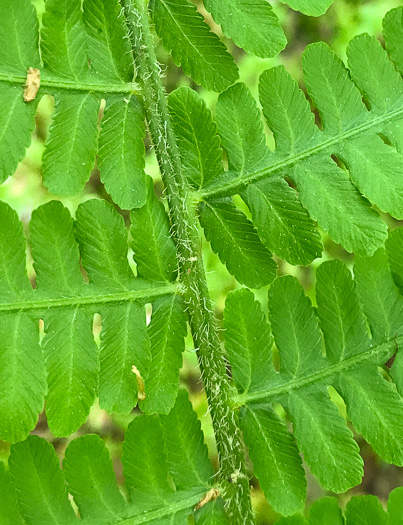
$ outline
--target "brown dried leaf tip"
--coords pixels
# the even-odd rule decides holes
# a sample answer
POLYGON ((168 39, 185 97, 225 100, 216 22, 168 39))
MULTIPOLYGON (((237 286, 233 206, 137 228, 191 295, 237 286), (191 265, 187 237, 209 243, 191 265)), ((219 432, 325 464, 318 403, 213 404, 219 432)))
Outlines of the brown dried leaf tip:
POLYGON ((28 69, 24 93, 24 101, 29 102, 35 99, 37 95, 38 91, 40 87, 40 70, 31 67, 28 69))
POLYGON ((220 496, 220 491, 215 488, 211 488, 199 502, 195 507, 195 511, 201 508, 211 501, 212 501, 216 499, 220 496))
POLYGON ((146 398, 144 381, 139 371, 135 365, 132 366, 132 371, 136 376, 138 388, 138 398, 139 400, 143 400, 146 398))

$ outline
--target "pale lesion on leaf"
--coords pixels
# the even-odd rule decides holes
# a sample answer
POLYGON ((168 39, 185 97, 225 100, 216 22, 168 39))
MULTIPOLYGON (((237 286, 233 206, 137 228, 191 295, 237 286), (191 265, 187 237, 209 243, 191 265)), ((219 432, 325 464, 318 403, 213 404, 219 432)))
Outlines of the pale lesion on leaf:
POLYGON ((199 502, 195 507, 195 511, 201 508, 211 501, 213 501, 217 499, 220 495, 220 491, 216 488, 211 488, 199 502))
POLYGON ((138 389, 138 398, 139 400, 143 400, 146 398, 145 389, 144 379, 142 377, 139 370, 138 369, 135 365, 133 365, 131 370, 136 376, 137 383, 138 389))
POLYGON ((32 67, 28 69, 26 80, 23 97, 25 102, 33 101, 36 97, 39 89, 40 88, 41 76, 40 70, 32 67))

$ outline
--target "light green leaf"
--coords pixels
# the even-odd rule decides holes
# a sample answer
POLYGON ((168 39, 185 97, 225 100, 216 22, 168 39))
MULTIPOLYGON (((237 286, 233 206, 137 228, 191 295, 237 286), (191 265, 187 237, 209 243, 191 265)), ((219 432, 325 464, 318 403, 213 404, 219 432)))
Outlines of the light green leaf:
POLYGON ((269 325, 258 302, 254 300, 253 294, 249 290, 244 289, 231 292, 227 297, 224 312, 225 346, 231 365, 232 376, 239 392, 247 392, 264 388, 268 381, 276 375, 272 360, 272 347, 273 343, 269 325))
POLYGON ((387 50, 400 73, 403 74, 403 50, 401 44, 403 37, 403 5, 389 11, 385 16, 383 23, 383 33, 387 50))
MULTIPOLYGON (((338 412, 337 407, 330 401, 326 388, 310 387, 312 388, 298 389, 290 392, 288 404, 293 424, 294 433, 300 449, 304 453, 304 458, 314 475, 319 481, 323 487, 337 493, 344 492, 350 488, 359 484, 363 476, 363 462, 359 453, 359 448, 345 422, 338 412)), ((331 524, 323 519, 322 523, 331 524)))
POLYGON ((86 435, 74 440, 68 445, 63 462, 63 467, 69 486, 69 490, 79 508, 82 519, 94 520, 94 523, 109 523, 119 521, 125 508, 125 502, 117 487, 112 465, 107 448, 101 438, 95 435, 86 435))
POLYGON ((189 183, 196 188, 200 188, 223 172, 222 159, 222 152, 216 126, 204 101, 195 91, 188 88, 182 87, 171 93, 168 99, 169 109, 181 156, 183 171, 189 183))
POLYGON ((131 245, 134 252, 134 259, 137 265, 137 270, 138 276, 157 281, 166 281, 171 282, 175 280, 177 267, 176 252, 176 248, 173 240, 170 234, 170 226, 168 216, 162 203, 157 198, 154 192, 153 181, 148 176, 147 181, 147 202, 143 207, 131 213, 131 230, 132 240, 131 245))
POLYGON ((131 209, 143 206, 146 200, 146 176, 144 171, 145 163, 145 149, 143 140, 145 136, 144 111, 138 97, 129 95, 123 99, 121 95, 107 97, 106 107, 101 124, 101 131, 99 141, 98 166, 101 175, 101 179, 112 198, 122 209, 131 209))
POLYGON ((152 357, 148 373, 145 379, 145 385, 146 399, 140 403, 141 409, 148 414, 160 413, 165 415, 172 409, 178 392, 179 370, 182 364, 182 353, 184 349, 184 338, 187 332, 186 318, 182 300, 177 296, 158 299, 153 305, 153 312, 148 330, 151 346, 151 353, 152 357))
POLYGON ((361 300, 364 307, 364 312, 370 325, 373 341, 378 342, 392 339, 403 332, 403 298, 400 294, 392 278, 386 251, 381 248, 370 258, 357 258, 354 267, 354 274, 361 300))
POLYGON ((9 463, 11 475, 17 490, 21 512, 28 523, 33 524, 45 523, 49 525, 69 525, 78 522, 68 499, 68 492, 63 473, 59 467, 59 461, 51 444, 37 436, 29 436, 24 442, 18 443, 11 447, 9 463))
POLYGON ((298 514, 293 516, 287 517, 282 517, 275 521, 275 525, 307 525, 307 521, 302 515, 298 514))
POLYGON ((339 508, 337 499, 333 497, 322 498, 314 502, 309 511, 309 525, 344 525, 344 521, 342 513, 340 508, 339 508))
POLYGON ((227 153, 228 159, 229 169, 241 172, 250 171, 264 162, 269 154, 266 144, 263 126, 257 106, 256 102, 247 88, 244 84, 239 83, 233 86, 219 96, 216 109, 216 117, 219 134, 220 134, 223 146, 227 153))
POLYGON ((113 82, 132 82, 134 74, 133 61, 127 26, 126 28, 121 6, 117 0, 85 0, 83 4, 83 18, 88 35, 87 40, 87 51, 90 63, 89 65, 91 72, 113 82))
POLYGON ((317 270, 317 298, 318 306, 317 311, 326 346, 326 355, 329 360, 335 363, 357 354, 369 345, 369 339, 361 304, 351 273, 339 259, 323 263, 317 270))
POLYGON ((346 525, 386 525, 387 521, 387 516, 379 500, 375 496, 369 495, 363 496, 353 496, 349 501, 347 505, 345 514, 346 520, 346 525))
POLYGON ((403 487, 398 487, 392 491, 389 495, 388 504, 388 510, 389 518, 388 525, 403 525, 403 515, 401 511, 403 503, 403 487))
POLYGON ((241 425, 246 443, 249 448, 250 457, 254 465, 254 470, 265 496, 274 509, 284 515, 290 515, 302 509, 306 495, 306 484, 305 475, 297 448, 291 435, 284 425, 270 409, 256 406, 247 406, 242 408, 241 417, 241 425))
POLYGON ((200 219, 207 239, 211 244, 213 251, 218 254, 222 263, 226 265, 228 270, 240 283, 252 288, 258 288, 271 283, 276 276, 276 266, 269 251, 261 242, 252 224, 243 213, 236 208, 230 199, 220 201, 201 202, 200 207, 200 219))
POLYGON ((43 173, 44 183, 48 190, 56 194, 69 195, 75 194, 82 190, 89 177, 94 166, 97 147, 97 123, 100 101, 96 95, 90 93, 81 95, 67 93, 56 96, 55 112, 49 131, 49 135, 45 145, 45 152, 43 158, 43 173))
POLYGON ((225 35, 232 39, 236 45, 242 48, 247 52, 263 58, 272 57, 276 56, 286 45, 286 39, 278 20, 269 3, 265 0, 256 0, 251 4, 249 0, 205 0, 204 4, 206 8, 212 15, 217 24, 220 24, 225 35))
POLYGON ((147 375, 151 358, 149 338, 147 334, 145 310, 144 306, 133 302, 128 303, 101 307, 102 323, 100 354, 100 381, 99 390, 100 406, 109 412, 113 412, 129 414, 137 404, 138 393, 141 388, 141 381, 135 373, 139 373, 142 379, 147 375))
POLYGON ((389 463, 401 466, 403 462, 403 445, 401 437, 403 433, 403 420, 398 414, 403 414, 403 401, 393 384, 385 380, 377 369, 368 365, 362 365, 339 377, 338 381, 342 394, 347 406, 347 413, 355 428, 371 445, 376 453, 389 463))
POLYGON ((242 195, 251 211, 253 220, 259 235, 265 245, 281 258, 292 264, 307 265, 320 256, 323 248, 319 234, 313 222, 304 208, 300 204, 297 193, 287 183, 283 178, 270 178, 255 184, 249 185, 242 195))
POLYGON ((319 16, 325 13, 329 7, 333 2, 333 0, 281 0, 281 2, 286 3, 290 7, 295 10, 299 11, 304 14, 310 16, 319 16))
POLYGON ((277 279, 269 289, 269 304, 270 320, 275 341, 280 354, 280 368, 282 373, 292 374, 295 378, 318 368, 321 361, 321 355, 322 339, 315 313, 309 298, 305 297, 303 291, 295 277, 285 276, 277 279))
POLYGON ((83 266, 87 272, 90 282, 99 287, 107 287, 113 289, 128 289, 134 277, 128 262, 128 244, 127 233, 122 216, 118 214, 114 208, 104 200, 92 199, 80 205, 76 214, 76 227, 75 231, 77 240, 80 246, 81 260, 83 266))
POLYGON ((25 522, 22 517, 18 503, 17 494, 9 472, 3 462, 0 462, 0 518, 2 525, 23 525, 25 522))
POLYGON ((157 33, 161 37, 167 51, 171 52, 175 63, 183 69, 185 73, 193 78, 195 82, 209 89, 220 92, 227 88, 238 79, 238 71, 232 57, 227 51, 224 45, 214 33, 212 33, 195 6, 187 0, 151 0, 149 7, 157 33))

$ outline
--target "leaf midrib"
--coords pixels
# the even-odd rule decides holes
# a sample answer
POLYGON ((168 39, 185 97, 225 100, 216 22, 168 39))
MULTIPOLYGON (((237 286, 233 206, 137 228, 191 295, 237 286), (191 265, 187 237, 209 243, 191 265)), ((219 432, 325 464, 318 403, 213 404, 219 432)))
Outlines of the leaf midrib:
POLYGON ((316 383, 320 383, 333 376, 346 371, 370 359, 374 359, 375 356, 384 352, 389 348, 393 350, 398 346, 403 345, 403 335, 381 344, 370 347, 366 350, 343 361, 329 366, 325 369, 317 371, 297 379, 292 379, 283 384, 274 386, 273 388, 268 388, 246 394, 238 394, 232 397, 234 406, 241 406, 251 402, 266 401, 274 397, 279 397, 290 392, 290 391, 316 383))
MULTIPOLYGON (((93 293, 86 295, 80 295, 65 297, 55 298, 43 296, 37 299, 22 298, 19 300, 15 300, 8 302, 0 302, 0 312, 25 311, 39 310, 44 311, 54 308, 72 307, 96 305, 137 301, 146 302, 150 302, 159 297, 178 293, 178 286, 175 284, 158 285, 152 288, 145 288, 137 290, 130 290, 107 293, 93 293)), ((38 293, 33 290, 32 295, 38 293)))
MULTIPOLYGON (((239 192, 250 184, 255 183, 279 171, 281 171, 303 161, 308 158, 338 145, 343 142, 378 126, 403 117, 403 106, 382 115, 376 116, 370 120, 347 131, 338 134, 322 142, 299 153, 291 155, 278 161, 273 162, 270 166, 265 167, 251 173, 242 173, 232 180, 221 183, 213 183, 205 188, 195 192, 199 200, 233 195, 239 192)), ((275 152, 270 156, 273 160, 280 155, 275 152)), ((321 132, 325 135, 327 132, 321 132)))

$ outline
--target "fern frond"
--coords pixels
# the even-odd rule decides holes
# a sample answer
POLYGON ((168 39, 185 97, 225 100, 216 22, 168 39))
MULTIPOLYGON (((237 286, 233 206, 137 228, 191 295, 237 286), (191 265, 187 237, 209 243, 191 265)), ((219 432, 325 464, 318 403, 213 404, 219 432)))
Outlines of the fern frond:
POLYGON ((46 144, 43 162, 43 176, 46 187, 55 194, 72 195, 82 190, 90 175, 99 147, 101 178, 114 201, 124 208, 142 207, 146 199, 144 164, 144 118, 141 105, 136 96, 133 61, 127 30, 118 0, 85 0, 82 11, 80 0, 47 1, 42 23, 40 43, 43 65, 40 60, 38 23, 35 11, 29 0, 22 0, 17 7, 3 2, 0 13, 4 21, 0 34, 0 46, 6 50, 0 57, 0 73, 2 105, 8 111, 1 115, 0 178, 1 182, 13 174, 29 143, 34 126, 35 109, 42 95, 50 94, 55 96, 55 111, 46 144), (23 90, 29 68, 40 70, 41 86, 35 99, 24 103, 23 90), (107 100, 100 134, 97 125, 102 97, 107 100), (114 182, 114 172, 118 168, 120 174, 119 183, 114 182))
POLYGON ((269 316, 273 337, 280 356, 280 371, 275 370, 271 351, 272 341, 268 324, 249 290, 234 291, 228 296, 225 313, 226 345, 238 394, 236 404, 241 405, 241 425, 260 484, 271 504, 282 514, 291 514, 301 508, 304 502, 305 478, 297 447, 273 404, 280 403, 289 415, 298 446, 312 472, 326 489, 340 493, 359 483, 362 475, 362 463, 357 445, 335 403, 341 403, 328 387, 334 387, 346 404, 348 417, 356 429, 386 462, 403 465, 403 450, 401 441, 403 414, 401 359, 399 350, 389 373, 390 382, 379 371, 403 342, 403 299, 393 281, 385 249, 379 249, 373 256, 358 259, 354 267, 355 282, 345 265, 339 261, 324 262, 317 270, 316 298, 317 308, 313 307, 295 278, 288 276, 278 278, 271 286, 269 292, 269 316), (254 337, 256 333, 266 337, 264 341, 254 337))
MULTIPOLYGON (((136 367, 146 385, 147 404, 152 405, 159 393, 148 373, 164 378, 167 390, 165 413, 173 406, 178 388, 178 377, 187 319, 182 312, 171 335, 165 316, 158 320, 161 301, 177 304, 175 283, 134 278, 127 256, 128 248, 127 232, 122 219, 113 208, 104 201, 91 200, 79 206, 75 224, 68 211, 59 202, 53 201, 35 210, 32 216, 29 242, 34 262, 37 288, 33 290, 26 276, 25 261, 26 244, 21 225, 14 211, 3 202, 0 207, 0 237, 1 261, 0 298, 1 352, 3 365, 1 371, 0 432, 2 439, 13 442, 23 439, 34 427, 47 390, 46 407, 49 426, 54 434, 60 436, 74 432, 85 420, 99 388, 100 405, 110 410, 128 413, 137 403, 137 378, 131 367, 136 367), (96 312, 102 315, 101 347, 99 357, 92 330, 93 316, 96 312), (155 310, 150 327, 147 332, 144 303, 155 303, 155 310), (43 319, 45 335, 41 347, 39 343, 39 319, 43 319), (166 368, 173 351, 178 366, 166 368), (168 329, 169 339, 162 336, 155 340, 154 333, 162 334, 168 329), (80 261, 90 282, 84 282, 80 261)), ((173 259, 167 265, 176 265, 174 250, 165 255, 173 259)))
POLYGON ((283 517, 275 521, 275 525, 322 525, 326 524, 337 525, 368 525, 372 524, 381 525, 400 525, 402 521, 401 509, 403 504, 403 489, 400 487, 392 491, 389 495, 387 510, 386 512, 381 503, 376 497, 371 495, 359 496, 354 496, 349 500, 343 513, 339 507, 336 499, 331 497, 326 497, 314 502, 309 511, 309 515, 306 519, 301 515, 295 515, 291 517, 283 517))
MULTIPOLYGON (((403 125, 403 81, 379 43, 367 35, 360 35, 352 40, 348 48, 349 71, 324 43, 310 45, 303 54, 304 75, 308 93, 319 111, 323 130, 317 127, 307 99, 282 66, 265 71, 260 78, 259 93, 264 116, 274 134, 276 149, 273 153, 268 150, 257 106, 245 86, 237 84, 219 96, 217 107, 218 130, 228 157, 229 171, 212 179, 199 193, 200 197, 213 203, 215 199, 240 194, 250 209, 255 227, 263 243, 273 252, 293 264, 309 264, 321 251, 321 245, 314 221, 348 251, 370 256, 387 238, 387 228, 371 205, 397 218, 402 218, 403 200, 401 177, 403 170, 403 125)), ((401 8, 391 12, 385 20, 385 38, 397 64, 400 46, 398 25, 401 17, 401 8)))
POLYGON ((66 450, 62 471, 52 445, 37 436, 30 436, 26 441, 12 445, 7 469, 0 462, 0 513, 1 523, 38 525, 56 523, 69 525, 73 523, 104 524, 182 524, 211 487, 214 474, 207 452, 199 422, 184 391, 181 391, 172 412, 165 416, 138 416, 130 423, 125 436, 122 459, 128 497, 127 502, 118 489, 107 449, 102 440, 96 435, 86 435, 71 441, 66 450), (68 498, 68 492, 72 495, 80 513, 78 518, 68 498))

